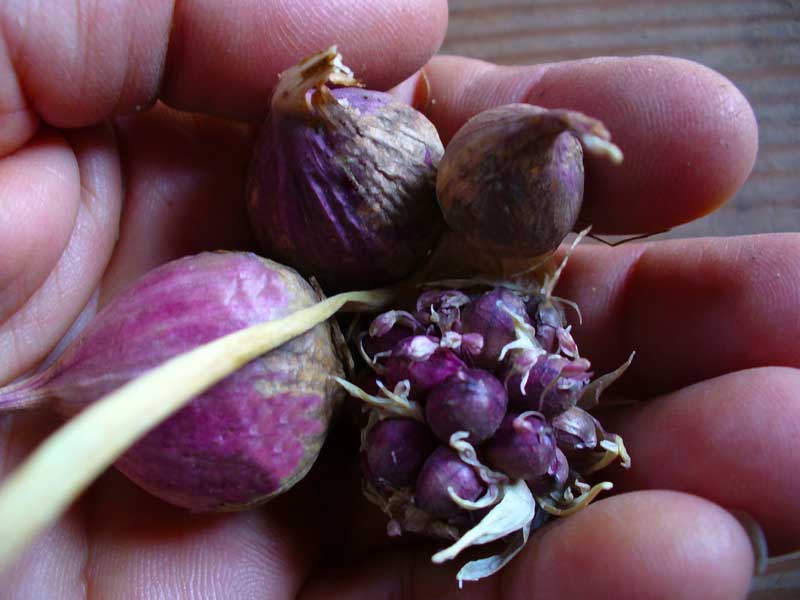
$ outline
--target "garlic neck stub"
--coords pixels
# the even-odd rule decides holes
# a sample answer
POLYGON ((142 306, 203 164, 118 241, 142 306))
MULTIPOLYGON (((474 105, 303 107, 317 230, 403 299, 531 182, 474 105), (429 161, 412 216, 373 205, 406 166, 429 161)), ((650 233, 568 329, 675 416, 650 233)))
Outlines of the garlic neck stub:
POLYGON ((419 112, 384 93, 353 87, 358 84, 333 48, 305 60, 283 74, 272 99, 270 115, 257 142, 248 177, 248 212, 252 226, 264 253, 322 281, 328 289, 369 286, 399 281, 417 267, 435 244, 444 223, 435 198, 436 169, 444 150, 434 126, 419 112))

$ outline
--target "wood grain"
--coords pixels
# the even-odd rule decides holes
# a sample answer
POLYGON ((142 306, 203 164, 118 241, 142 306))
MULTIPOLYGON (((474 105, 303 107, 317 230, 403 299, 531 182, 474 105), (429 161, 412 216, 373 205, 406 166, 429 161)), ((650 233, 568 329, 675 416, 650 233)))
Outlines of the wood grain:
POLYGON ((721 72, 739 87, 754 107, 759 127, 759 154, 753 173, 737 195, 715 213, 695 222, 680 227, 660 237, 744 234, 783 231, 800 231, 800 45, 800 0, 672 0, 668 2, 649 0, 450 0, 450 26, 442 51, 489 60, 503 64, 528 64, 606 55, 662 54, 695 60, 721 72))

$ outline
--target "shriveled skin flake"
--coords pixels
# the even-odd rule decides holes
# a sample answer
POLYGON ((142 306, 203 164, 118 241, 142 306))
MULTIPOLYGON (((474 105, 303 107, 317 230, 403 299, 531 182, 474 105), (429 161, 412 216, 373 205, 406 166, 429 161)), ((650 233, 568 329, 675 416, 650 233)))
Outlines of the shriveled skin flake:
POLYGON ((588 410, 599 404, 599 399, 602 392, 623 375, 632 362, 636 352, 632 352, 626 362, 613 371, 602 376, 591 382, 584 390, 578 402, 578 406, 588 410))

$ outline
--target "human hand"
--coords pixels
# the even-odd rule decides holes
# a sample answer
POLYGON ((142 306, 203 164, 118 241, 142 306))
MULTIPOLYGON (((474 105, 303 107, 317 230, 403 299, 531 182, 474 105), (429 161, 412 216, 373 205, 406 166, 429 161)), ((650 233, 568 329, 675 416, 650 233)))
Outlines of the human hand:
MULTIPOLYGON (((131 3, 96 3, 96 11, 71 17, 66 8, 40 15, 23 4, 6 7, 6 22, 25 26, 6 29, 7 66, 2 138, 0 236, 0 381, 8 381, 43 360, 85 307, 83 320, 137 276, 169 259, 207 249, 251 246, 242 203, 243 176, 255 130, 278 72, 302 56, 334 42, 370 87, 385 88, 404 80, 427 61, 442 39, 446 18, 445 3, 398 1, 355 7, 331 0, 305 8, 242 0, 236 3, 188 2, 140 11, 131 3), (180 114, 161 105, 135 115, 118 116, 157 98, 195 114, 180 114)), ((630 492, 602 500, 534 536, 525 553, 497 577, 466 588, 464 595, 542 596, 601 589, 606 596, 733 597, 744 594, 752 569, 752 554, 740 525, 714 503, 747 510, 761 522, 776 550, 797 548, 800 524, 790 508, 798 483, 791 480, 792 390, 799 386, 800 349, 790 333, 797 322, 798 240, 787 235, 578 249, 558 293, 579 302, 586 320, 575 332, 583 352, 601 369, 618 364, 633 348, 639 353, 621 392, 640 398, 667 395, 620 413, 613 426, 626 438, 635 466, 619 484, 630 492), (695 495, 635 489, 658 487, 695 495)), ((453 569, 429 565, 430 544, 385 545, 382 514, 362 501, 351 462, 330 450, 307 480, 263 509, 214 517, 193 517, 147 496, 116 473, 108 473, 6 576, 4 594, 39 597, 262 596, 411 595, 436 598, 456 589, 453 569)), ((430 92, 413 76, 394 92, 424 105, 446 141, 466 118, 485 107, 515 101, 573 108, 603 119, 627 157, 619 169, 589 161, 584 219, 605 233, 657 231, 703 215, 736 191, 750 170, 756 147, 755 123, 748 104, 728 82, 708 70, 683 61, 653 58, 599 60, 531 68, 500 68, 456 57, 437 57, 426 66, 430 92)), ((39 414, 0 418, 8 471, 54 424, 39 414)))

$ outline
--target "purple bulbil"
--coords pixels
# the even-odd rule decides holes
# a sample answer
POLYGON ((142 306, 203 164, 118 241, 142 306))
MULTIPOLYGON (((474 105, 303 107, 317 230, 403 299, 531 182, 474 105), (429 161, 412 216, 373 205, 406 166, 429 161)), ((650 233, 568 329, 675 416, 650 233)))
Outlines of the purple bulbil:
POLYGON ((518 415, 509 413, 504 419, 495 435, 482 446, 481 450, 487 464, 513 478, 529 480, 536 479, 547 473, 554 459, 556 447, 554 435, 544 418, 536 414, 518 415))
POLYGON ((414 399, 423 399, 427 392, 452 375, 466 367, 465 363, 461 360, 455 352, 448 348, 441 347, 437 338, 430 336, 415 336, 401 340, 392 351, 391 355, 383 360, 384 369, 381 377, 389 389, 393 389, 401 380, 408 380, 411 386, 410 397, 414 399))
POLYGON ((506 391, 502 383, 488 372, 476 369, 465 369, 451 376, 428 393, 425 411, 427 422, 436 436, 444 443, 448 443, 451 435, 459 431, 467 431, 471 444, 479 444, 493 435, 503 420, 508 402, 506 391))
POLYGON ((372 484, 379 488, 395 488, 412 486, 423 464, 436 446, 436 442, 429 429, 422 422, 409 418, 392 418, 382 420, 372 427, 367 435, 366 461, 368 470, 367 475, 372 484))
POLYGON ((580 397, 581 393, 590 380, 590 373, 580 364, 556 355, 541 356, 528 372, 524 387, 522 387, 524 373, 513 373, 507 380, 509 404, 516 412, 535 411, 543 413, 547 418, 551 418, 574 406, 580 397))
POLYGON ((554 353, 558 350, 557 330, 566 326, 566 319, 562 308, 543 295, 535 295, 526 302, 527 311, 536 331, 535 337, 544 350, 550 353, 554 353))
POLYGON ((423 292, 419 297, 416 304, 416 317, 422 324, 435 326, 442 335, 448 331, 461 332, 460 318, 461 308, 470 302, 469 296, 459 290, 449 289, 441 290, 435 289, 423 292))
POLYGON ((573 407, 554 418, 551 422, 559 448, 563 450, 568 457, 577 455, 581 451, 594 449, 603 438, 597 435, 603 433, 602 427, 595 417, 586 411, 578 407, 573 407))
POLYGON ((477 297, 464 307, 461 312, 461 329, 463 334, 474 333, 480 334, 483 339, 482 351, 471 358, 472 365, 494 373, 501 371, 500 355, 505 345, 517 339, 514 322, 508 311, 510 310, 526 323, 530 323, 523 300, 511 290, 502 287, 498 287, 477 297))
POLYGON ((448 519, 456 517, 464 510, 453 501, 448 492, 448 487, 452 487, 455 493, 462 499, 473 501, 479 498, 485 490, 485 486, 474 469, 460 459, 457 453, 448 446, 439 446, 429 457, 423 466, 416 483, 414 496, 416 505, 432 517, 438 519, 448 519))

